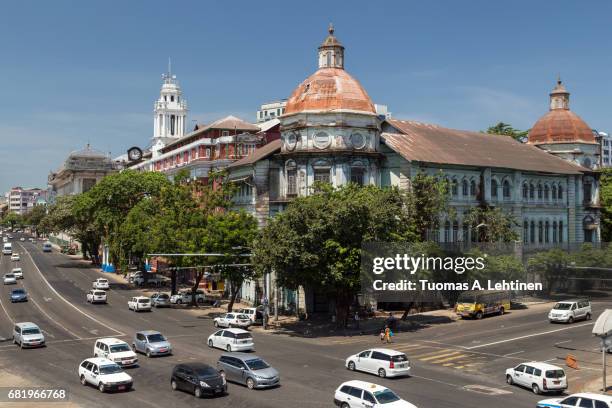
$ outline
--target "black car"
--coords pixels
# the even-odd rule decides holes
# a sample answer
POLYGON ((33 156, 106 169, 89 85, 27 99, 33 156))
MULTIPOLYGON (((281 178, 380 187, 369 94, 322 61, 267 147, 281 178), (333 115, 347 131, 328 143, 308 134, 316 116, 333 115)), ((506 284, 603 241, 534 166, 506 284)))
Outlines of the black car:
POLYGON ((186 363, 176 365, 172 371, 171 386, 173 390, 181 390, 193 393, 196 397, 200 398, 205 395, 213 396, 227 393, 227 384, 224 377, 213 367, 202 363, 186 363))

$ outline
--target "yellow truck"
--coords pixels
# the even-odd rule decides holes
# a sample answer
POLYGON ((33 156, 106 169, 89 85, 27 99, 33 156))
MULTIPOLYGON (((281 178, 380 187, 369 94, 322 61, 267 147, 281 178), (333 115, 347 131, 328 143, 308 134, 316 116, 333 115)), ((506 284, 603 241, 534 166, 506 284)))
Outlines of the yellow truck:
POLYGON ((480 319, 484 316, 494 314, 503 315, 511 306, 511 297, 509 291, 467 291, 460 294, 455 307, 456 314, 464 318, 473 318, 480 319))

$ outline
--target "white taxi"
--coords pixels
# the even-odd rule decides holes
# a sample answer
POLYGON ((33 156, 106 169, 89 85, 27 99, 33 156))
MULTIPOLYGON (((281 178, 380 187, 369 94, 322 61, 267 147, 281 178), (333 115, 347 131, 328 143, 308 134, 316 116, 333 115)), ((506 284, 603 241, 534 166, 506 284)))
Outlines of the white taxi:
POLYGON ((335 392, 334 399, 335 405, 344 408, 356 408, 371 407, 382 408, 386 407, 401 408, 417 408, 416 406, 402 399, 391 390, 383 386, 363 381, 353 380, 342 383, 335 392))
POLYGON ((136 354, 125 341, 114 338, 104 338, 96 340, 94 347, 94 356, 97 357, 106 358, 122 366, 132 366, 138 364, 138 358, 136 354))
POLYGON ((92 384, 101 392, 112 391, 126 391, 130 390, 133 384, 132 377, 125 373, 119 365, 112 361, 106 358, 88 358, 79 365, 78 372, 79 378, 82 385, 92 384))
POLYGON ((548 399, 537 402, 536 408, 571 408, 582 407, 605 408, 612 408, 612 396, 592 393, 578 393, 565 397, 548 399))

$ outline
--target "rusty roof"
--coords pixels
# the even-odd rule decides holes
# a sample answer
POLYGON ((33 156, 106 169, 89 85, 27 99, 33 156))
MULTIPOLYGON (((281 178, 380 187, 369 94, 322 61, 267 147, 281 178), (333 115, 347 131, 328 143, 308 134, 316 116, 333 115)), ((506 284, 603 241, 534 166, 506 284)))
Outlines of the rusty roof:
POLYGON ((233 168, 240 167, 246 165, 252 165, 258 161, 266 158, 273 154, 280 152, 281 146, 281 139, 276 139, 262 146, 257 148, 254 152, 243 158, 229 165, 228 168, 233 168))
POLYGON ((404 120, 388 119, 387 123, 397 130, 381 134, 381 138, 384 144, 408 160, 427 163, 499 168, 548 173, 567 174, 578 174, 589 170, 580 166, 572 164, 537 147, 519 142, 508 136, 498 135, 451 129, 436 125, 404 120))
POLYGON ((321 68, 299 85, 292 93, 287 102, 285 110, 285 115, 305 111, 322 111, 345 110, 362 111, 370 113, 375 113, 375 108, 369 96, 361 84, 343 69, 337 68, 321 68))
POLYGON ((596 144, 595 138, 592 129, 576 114, 570 110, 566 109, 552 109, 538 120, 528 134, 528 143, 533 144, 566 143, 573 143, 577 142, 584 143, 596 144))

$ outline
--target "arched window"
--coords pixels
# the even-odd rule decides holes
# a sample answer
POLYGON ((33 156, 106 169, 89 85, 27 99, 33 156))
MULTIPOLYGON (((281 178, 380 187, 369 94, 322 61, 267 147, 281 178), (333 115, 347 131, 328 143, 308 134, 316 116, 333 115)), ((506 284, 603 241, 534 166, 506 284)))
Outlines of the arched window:
POLYGON ((593 242, 594 240, 594 219, 590 216, 586 216, 583 220, 583 224, 584 242, 593 242))
POLYGON ((537 191, 538 195, 538 199, 541 200, 543 197, 543 189, 541 184, 538 184, 537 191))
POLYGON ((454 221, 453 223, 452 242, 458 242, 458 237, 459 225, 458 221, 454 221))
POLYGON ((529 187, 529 197, 530 199, 534 199, 535 197, 535 188, 533 184, 530 184, 529 187))
POLYGON ((538 242, 541 243, 543 242, 544 235, 543 232, 543 222, 541 221, 539 221, 538 226, 538 242))
POLYGON ((462 182, 462 194, 465 198, 466 197, 469 195, 469 188, 467 180, 464 179, 462 182))
POLYGON ((552 226, 553 237, 553 241, 551 242, 556 243, 557 241, 558 234, 557 227, 557 222, 555 221, 553 221, 552 226))
POLYGON ((468 242, 469 240, 469 229, 468 224, 464 223, 463 222, 462 229, 462 241, 464 242, 468 242))
POLYGON ((549 230, 550 226, 549 221, 547 221, 545 222, 544 237, 544 241, 545 243, 549 243, 549 230))
POLYGON ((474 197, 475 197, 477 193, 476 190, 476 184, 475 180, 472 179, 470 182, 470 195, 474 197))
POLYGON ((560 184, 557 191, 557 198, 560 200, 564 199, 563 198, 563 188, 560 184))
POLYGON ((457 179, 453 178, 451 181, 451 195, 456 197, 458 194, 458 184, 457 179))
POLYGON ((558 228, 559 237, 558 240, 559 243, 562 243, 564 239, 563 228, 563 221, 559 221, 558 228))
POLYGON ((503 198, 506 199, 510 199, 511 197, 511 186, 509 181, 508 180, 504 180, 503 185, 503 198))
POLYGON ((351 182, 361 186, 365 184, 365 167, 363 163, 358 161, 352 163, 350 170, 350 180, 351 182))
POLYGON ((549 195, 550 189, 548 185, 549 184, 545 184, 544 189, 544 198, 547 202, 549 199, 549 195))
POLYGON ((535 243, 535 222, 533 221, 531 221, 530 228, 530 241, 531 243, 535 243))
POLYGON ((524 243, 528 243, 528 238, 529 238, 528 234, 529 230, 529 224, 527 220, 524 221, 523 230, 523 235, 524 243))
POLYGON ((493 198, 497 198, 498 194, 497 189, 498 189, 498 185, 497 180, 493 179, 491 179, 491 197, 493 198))
POLYGON ((557 189, 556 185, 553 185, 552 188, 552 192, 551 196, 552 200, 556 200, 557 198, 557 189))
POLYGON ((296 163, 292 160, 286 161, 286 168, 287 190, 287 196, 293 196, 297 195, 297 168, 296 163))
POLYGON ((523 185, 522 192, 523 199, 526 200, 528 199, 529 192, 529 188, 527 184, 528 183, 524 183, 523 185))

